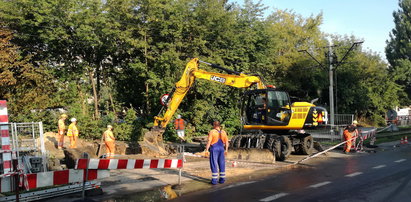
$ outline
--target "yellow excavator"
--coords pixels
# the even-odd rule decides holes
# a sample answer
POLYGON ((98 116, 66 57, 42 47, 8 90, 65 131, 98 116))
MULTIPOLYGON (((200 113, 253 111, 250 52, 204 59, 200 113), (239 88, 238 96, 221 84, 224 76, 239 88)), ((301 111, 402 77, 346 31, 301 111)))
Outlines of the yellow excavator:
POLYGON ((181 79, 177 82, 173 91, 165 101, 167 107, 164 114, 161 110, 159 115, 154 117, 154 125, 153 129, 145 134, 144 140, 144 144, 142 145, 143 153, 152 153, 167 154, 162 141, 162 134, 167 125, 185 96, 194 83, 197 78, 203 79, 238 88, 247 88, 242 97, 241 112, 242 129, 240 134, 234 135, 230 142, 230 146, 234 148, 246 148, 269 149, 274 153, 277 160, 285 160, 294 149, 296 153, 307 154, 312 154, 314 140, 310 134, 305 133, 303 129, 309 129, 327 125, 327 112, 324 107, 319 107, 307 102, 290 102, 290 98, 287 92, 279 90, 272 86, 264 84, 262 78, 257 75, 251 75, 238 72, 194 58, 187 64, 181 79), (221 73, 209 72, 199 69, 199 63, 205 64, 217 69, 227 72, 228 73, 221 73))

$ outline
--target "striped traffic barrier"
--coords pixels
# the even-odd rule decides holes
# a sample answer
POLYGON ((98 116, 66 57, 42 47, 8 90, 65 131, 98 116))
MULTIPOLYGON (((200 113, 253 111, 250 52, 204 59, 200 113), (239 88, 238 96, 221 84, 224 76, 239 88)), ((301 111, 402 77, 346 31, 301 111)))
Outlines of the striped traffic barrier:
POLYGON ((405 135, 404 144, 408 144, 408 140, 407 135, 406 137, 405 135))
MULTIPOLYGON (((28 190, 59 185, 64 185, 74 183, 79 183, 85 181, 86 171, 82 170, 68 169, 70 170, 53 171, 37 173, 27 174, 19 174, 22 181, 23 188, 28 191, 28 190)), ((15 184, 14 177, 15 173, 7 176, 3 176, 0 180, 0 191, 1 193, 14 191, 15 184)), ((110 172, 107 170, 97 170, 89 170, 87 182, 88 181, 105 178, 110 176, 110 172)))
MULTIPOLYGON (((183 159, 89 159, 88 169, 97 169, 101 170, 108 169, 108 170, 113 169, 142 169, 165 168, 183 168, 183 159)), ((88 159, 78 159, 76 165, 75 169, 87 169, 87 163, 88 159)))
POLYGON ((11 164, 12 157, 10 141, 9 128, 8 123, 8 119, 7 102, 4 100, 0 100, 0 124, 1 144, 1 155, 3 163, 3 169, 2 173, 6 174, 12 172, 12 162, 11 164))

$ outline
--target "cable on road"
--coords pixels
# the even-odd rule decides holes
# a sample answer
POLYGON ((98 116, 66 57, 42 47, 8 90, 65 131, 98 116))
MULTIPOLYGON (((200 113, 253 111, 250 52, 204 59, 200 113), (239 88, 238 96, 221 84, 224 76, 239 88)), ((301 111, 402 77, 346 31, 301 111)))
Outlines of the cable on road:
POLYGON ((351 141, 357 138, 357 137, 358 136, 354 137, 349 140, 347 140, 336 145, 325 150, 321 152, 319 152, 315 154, 309 156, 301 160, 294 163, 294 165, 298 164, 302 162, 315 157, 322 154, 334 149, 339 146, 344 144, 349 141, 351 141))

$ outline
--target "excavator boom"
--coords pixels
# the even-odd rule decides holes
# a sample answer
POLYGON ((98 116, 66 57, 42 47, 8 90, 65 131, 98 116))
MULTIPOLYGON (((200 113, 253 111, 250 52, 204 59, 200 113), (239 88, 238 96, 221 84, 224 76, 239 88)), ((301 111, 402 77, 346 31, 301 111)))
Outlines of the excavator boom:
POLYGON ((172 94, 165 113, 163 117, 157 116, 155 118, 154 125, 161 128, 165 128, 173 116, 175 112, 178 108, 181 102, 197 78, 216 82, 221 84, 238 88, 247 88, 255 84, 256 84, 258 89, 262 89, 266 88, 265 84, 262 81, 259 76, 248 75, 230 70, 224 68, 217 65, 201 61, 197 58, 193 58, 187 65, 180 80, 176 83, 174 92, 172 94), (200 62, 228 72, 232 74, 217 73, 213 72, 209 72, 199 69, 199 64, 200 62))

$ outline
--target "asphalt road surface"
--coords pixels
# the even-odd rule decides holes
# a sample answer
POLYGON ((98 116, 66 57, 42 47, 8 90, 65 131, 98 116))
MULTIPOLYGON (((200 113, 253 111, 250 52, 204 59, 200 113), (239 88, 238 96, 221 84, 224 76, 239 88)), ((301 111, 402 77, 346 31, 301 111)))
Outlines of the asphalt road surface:
POLYGON ((209 202, 216 201, 295 201, 317 201, 321 202, 336 201, 344 201, 351 202, 362 201, 383 202, 387 201, 392 202, 396 202, 411 201, 411 145, 402 145, 399 147, 392 147, 387 150, 374 153, 360 154, 349 154, 349 158, 336 158, 320 163, 314 161, 310 161, 306 164, 266 178, 262 180, 237 183, 225 185, 216 185, 216 188, 186 195, 176 199, 173 201, 191 201, 198 202, 205 201, 209 202))

